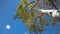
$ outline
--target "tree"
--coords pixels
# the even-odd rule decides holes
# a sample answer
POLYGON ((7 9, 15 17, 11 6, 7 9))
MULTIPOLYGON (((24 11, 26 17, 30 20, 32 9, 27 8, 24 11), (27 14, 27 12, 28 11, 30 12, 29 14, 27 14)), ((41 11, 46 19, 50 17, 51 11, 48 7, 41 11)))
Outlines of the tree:
MULTIPOLYGON (((58 4, 58 2, 55 2, 58 1, 58 0, 53 1, 54 4, 51 3, 51 1, 49 2, 49 0, 44 0, 44 2, 41 1, 41 0, 33 0, 30 3, 29 0, 21 0, 21 3, 18 5, 17 11, 14 17, 14 19, 18 18, 23 20, 23 22, 28 28, 29 31, 30 31, 30 34, 32 34, 32 31, 33 33, 38 34, 39 31, 41 34, 43 32, 47 29, 44 26, 49 26, 50 25, 50 23, 52 23, 53 26, 55 26, 56 25, 57 21, 52 16, 50 16, 50 20, 51 22, 49 22, 47 21, 45 16, 47 15, 48 16, 48 14, 46 14, 40 11, 38 11, 38 9, 44 6, 43 10, 44 8, 46 9, 45 6, 48 6, 51 5, 51 7, 52 7, 52 5, 55 6, 53 7, 54 8, 54 7, 57 8, 58 11, 58 8, 56 7, 56 4, 58 4), (43 6, 40 5, 43 5, 43 6), (52 5, 51 5, 52 4, 52 5)), ((52 8, 49 8, 52 9, 52 8)), ((47 7, 48 8, 48 7, 47 7)), ((57 20, 58 20, 58 19, 57 20)))

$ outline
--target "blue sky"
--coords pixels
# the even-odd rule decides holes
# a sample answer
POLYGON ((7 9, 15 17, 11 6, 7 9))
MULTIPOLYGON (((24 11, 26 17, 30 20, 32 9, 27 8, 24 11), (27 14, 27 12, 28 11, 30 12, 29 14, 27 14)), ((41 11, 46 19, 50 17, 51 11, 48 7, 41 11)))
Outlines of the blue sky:
MULTIPOLYGON (((18 19, 14 20, 13 18, 15 14, 16 10, 17 7, 20 2, 20 0, 0 0, 0 34, 26 34, 24 33, 29 34, 29 32, 28 32, 26 27, 23 23, 21 19, 18 19), (6 30, 6 25, 10 25, 12 27, 8 30, 7 28, 6 30)), ((49 28, 47 25, 47 31, 43 32, 43 34, 52 34, 52 33, 54 30, 53 26, 49 26, 49 28)), ((47 18, 49 18, 48 16, 47 18)))
POLYGON ((22 22, 22 20, 18 19, 14 20, 13 18, 15 14, 16 10, 17 7, 20 2, 20 0, 0 0, 0 34, 23 34, 27 31, 25 26, 22 22), (6 29, 6 25, 8 25, 8 23, 11 27, 11 29, 9 30, 6 29))

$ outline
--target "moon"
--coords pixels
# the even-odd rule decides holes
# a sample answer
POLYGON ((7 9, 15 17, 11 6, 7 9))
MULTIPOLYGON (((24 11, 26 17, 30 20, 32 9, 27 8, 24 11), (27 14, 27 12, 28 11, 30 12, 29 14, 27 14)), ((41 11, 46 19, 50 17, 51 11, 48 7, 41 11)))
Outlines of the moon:
POLYGON ((25 34, 27 34, 26 31, 25 34))
POLYGON ((6 25, 6 29, 10 30, 9 29, 12 27, 10 25, 6 25))

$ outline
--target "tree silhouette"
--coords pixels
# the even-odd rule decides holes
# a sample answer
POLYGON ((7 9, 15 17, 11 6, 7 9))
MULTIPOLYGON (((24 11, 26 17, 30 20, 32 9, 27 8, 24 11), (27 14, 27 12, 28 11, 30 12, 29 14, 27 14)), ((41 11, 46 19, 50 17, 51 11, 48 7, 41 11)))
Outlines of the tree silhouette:
MULTIPOLYGON (((33 0, 31 2, 29 0, 21 0, 20 4, 18 5, 16 14, 15 14, 14 19, 19 18, 19 19, 22 19, 24 24, 28 27, 28 29, 30 31, 30 34, 35 33, 35 34, 38 34, 38 31, 39 33, 42 33, 42 32, 46 31, 46 28, 44 26, 49 26, 52 23, 53 26, 55 26, 57 22, 56 20, 58 20, 58 19, 54 19, 52 16, 49 16, 49 15, 37 10, 40 9, 43 7, 43 9, 47 9, 48 8, 48 9, 55 9, 58 10, 57 6, 56 5, 58 4, 58 0, 44 0, 43 3, 42 0, 33 0), (48 21, 46 20, 46 16, 49 16, 49 18, 51 22, 48 21), (50 5, 51 7, 49 8, 50 5), (52 6, 54 6, 53 8, 52 6), (52 1, 53 1, 53 2, 52 1), (52 3, 51 3, 52 2, 52 3), (53 3, 53 4, 52 3, 53 3)), ((57 18, 57 17, 56 17, 57 18)))

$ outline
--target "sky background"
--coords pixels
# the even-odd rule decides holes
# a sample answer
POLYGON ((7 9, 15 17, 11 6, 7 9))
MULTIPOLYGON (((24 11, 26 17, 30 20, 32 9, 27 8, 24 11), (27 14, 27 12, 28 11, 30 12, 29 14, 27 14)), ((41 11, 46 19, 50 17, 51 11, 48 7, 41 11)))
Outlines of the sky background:
MULTIPOLYGON (((29 33, 26 27, 23 23, 21 19, 18 19, 14 20, 13 18, 15 14, 16 10, 17 7, 20 2, 20 0, 0 0, 0 34, 29 34, 29 33), (10 25, 11 28, 9 29, 6 28, 6 25, 10 25)), ((42 33, 44 34, 53 34, 53 31, 55 31, 55 27, 53 27, 52 25, 50 26, 45 27, 48 29, 44 32, 42 33)), ((47 16, 46 18, 48 19, 50 17, 47 16)), ((56 25, 56 27, 60 26, 60 25, 56 25)), ((60 5, 59 4, 59 6, 60 6, 60 5)), ((59 31, 58 30, 58 32, 59 32, 59 31)))

